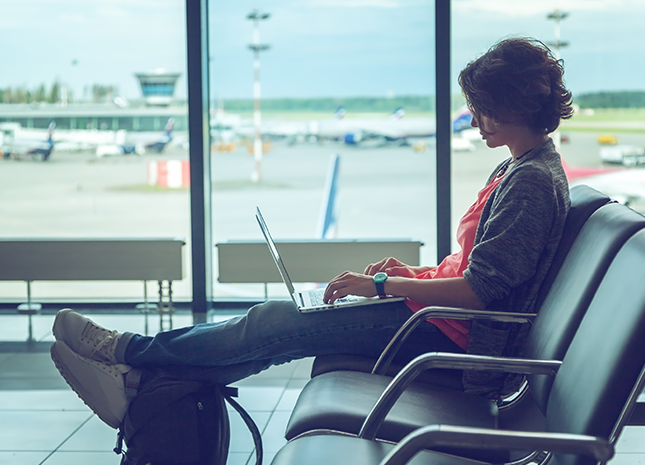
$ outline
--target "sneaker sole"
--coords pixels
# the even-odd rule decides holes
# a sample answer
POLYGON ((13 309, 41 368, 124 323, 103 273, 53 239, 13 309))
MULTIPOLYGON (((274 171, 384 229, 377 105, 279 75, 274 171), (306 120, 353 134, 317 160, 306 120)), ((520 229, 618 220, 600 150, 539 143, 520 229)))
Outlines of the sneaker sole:
POLYGON ((114 429, 118 429, 120 427, 121 421, 116 417, 108 412, 99 412, 92 404, 91 400, 89 401, 86 399, 92 399, 92 394, 84 388, 82 384, 71 374, 58 351, 57 344, 55 343, 51 346, 50 351, 51 357, 56 367, 66 382, 70 387, 84 403, 88 407, 104 422, 114 429))

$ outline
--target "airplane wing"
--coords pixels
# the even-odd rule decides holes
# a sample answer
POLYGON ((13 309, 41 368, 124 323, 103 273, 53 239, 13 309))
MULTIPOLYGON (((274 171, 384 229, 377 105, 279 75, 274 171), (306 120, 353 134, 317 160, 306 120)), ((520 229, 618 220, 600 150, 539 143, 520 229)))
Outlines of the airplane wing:
POLYGON ((622 169, 612 170, 606 173, 592 175, 585 177, 579 177, 571 182, 570 185, 584 184, 589 186, 606 194, 615 200, 626 205, 640 199, 645 199, 645 169, 639 168, 632 168, 628 169, 622 169))

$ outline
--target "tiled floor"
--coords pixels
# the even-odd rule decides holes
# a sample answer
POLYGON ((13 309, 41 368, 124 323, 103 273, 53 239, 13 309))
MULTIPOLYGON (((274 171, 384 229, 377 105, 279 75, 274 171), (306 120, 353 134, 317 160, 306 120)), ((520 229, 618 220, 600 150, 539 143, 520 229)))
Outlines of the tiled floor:
MULTIPOLYGON (((104 424, 81 402, 60 377, 49 357, 48 346, 54 340, 50 330, 54 315, 37 316, 33 318, 34 336, 40 342, 34 351, 25 352, 23 342, 27 334, 27 317, 5 316, 0 317, 0 429, 0 465, 74 465, 78 464, 117 465, 121 458, 112 452, 116 441, 116 432, 104 424)), ((300 361, 272 368, 261 374, 238 383, 240 395, 239 400, 254 418, 263 434, 265 453, 264 463, 268 465, 275 454, 285 442, 283 434, 291 410, 301 389, 309 378, 311 360, 300 361)), ((618 444, 617 454, 611 463, 619 465, 632 465, 645 463, 645 428, 630 427, 626 430, 618 444)), ((229 465, 254 464, 252 439, 245 425, 235 412, 231 412, 231 441, 229 465)), ((144 332, 144 317, 137 315, 93 315, 93 319, 102 325, 122 331, 126 330, 144 332)), ((175 316, 175 327, 191 324, 188 316, 175 316)), ((158 321, 150 318, 150 330, 158 328, 158 321)))

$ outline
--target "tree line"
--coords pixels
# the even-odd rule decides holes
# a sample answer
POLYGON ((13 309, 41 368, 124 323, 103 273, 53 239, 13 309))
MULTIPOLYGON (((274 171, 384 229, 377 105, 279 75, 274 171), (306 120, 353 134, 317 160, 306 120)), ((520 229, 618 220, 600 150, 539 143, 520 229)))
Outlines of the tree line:
MULTIPOLYGON (((263 111, 274 112, 312 112, 333 113, 341 106, 349 113, 377 113, 392 112, 399 108, 404 108, 406 112, 435 112, 435 96, 402 96, 398 97, 305 98, 285 98, 263 99, 261 105, 263 111)), ((32 89, 22 86, 0 88, 0 103, 10 104, 59 103, 64 99, 69 103, 80 102, 80 98, 64 87, 60 82, 56 81, 48 88, 44 83, 32 89)), ((582 108, 645 108, 645 91, 608 91, 585 93, 574 95, 574 102, 582 108)), ((118 94, 118 87, 114 85, 94 84, 85 88, 86 101, 94 103, 111 103, 118 94)), ((222 105, 227 112, 252 112, 254 108, 254 99, 224 99, 217 105, 222 105)), ((452 98, 452 107, 455 111, 464 104, 464 98, 456 93, 452 98)))
MULTIPOLYGON (((407 96, 405 97, 384 98, 370 97, 344 98, 279 99, 262 99, 261 106, 263 111, 289 112, 288 111, 333 113, 340 106, 344 107, 346 111, 351 113, 392 112, 398 108, 403 108, 408 112, 435 112, 435 96, 407 96)), ((583 108, 593 108, 597 109, 608 108, 645 108, 645 91, 615 91, 611 92, 597 92, 574 95, 574 103, 583 108)), ((254 103, 252 99, 225 100, 222 103, 226 111, 233 112, 252 112, 254 103)), ((452 97, 452 105, 453 112, 465 104, 463 96, 457 94, 452 97)))
POLYGON ((603 108, 621 109, 626 108, 645 108, 645 91, 614 91, 612 92, 599 92, 585 93, 574 96, 574 102, 582 108, 592 108, 596 109, 603 108))
MULTIPOLYGON (((46 103, 52 104, 59 103, 63 100, 72 103, 79 100, 75 95, 60 82, 56 81, 48 88, 44 83, 34 88, 30 89, 25 86, 21 86, 0 88, 0 102, 7 104, 23 104, 46 103)), ((113 98, 117 95, 118 87, 113 85, 94 84, 91 86, 87 87, 85 93, 90 95, 90 101, 93 103, 105 103, 112 102, 113 98)))
MULTIPOLYGON (((392 112, 398 108, 403 108, 407 111, 416 112, 430 112, 435 110, 435 101, 434 96, 408 96, 404 97, 383 98, 373 97, 335 98, 305 98, 301 99, 289 98, 282 98, 276 99, 264 98, 261 102, 261 111, 276 112, 318 112, 333 113, 341 106, 348 112, 352 113, 373 112, 392 112)), ((223 99, 220 104, 229 112, 252 112, 254 108, 254 99, 223 99)))

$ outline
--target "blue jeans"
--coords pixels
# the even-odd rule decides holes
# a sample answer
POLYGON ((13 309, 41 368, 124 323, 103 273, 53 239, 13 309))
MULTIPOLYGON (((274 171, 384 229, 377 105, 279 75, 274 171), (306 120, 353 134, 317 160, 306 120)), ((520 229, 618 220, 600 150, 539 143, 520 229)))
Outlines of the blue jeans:
MULTIPOLYGON (((159 376, 167 376, 210 383, 229 384, 260 372, 269 367, 305 357, 336 354, 351 354, 377 358, 398 329, 412 314, 409 308, 402 302, 309 313, 299 313, 291 301, 270 301, 252 307, 246 314, 222 322, 201 324, 160 333, 153 337, 124 332, 116 349, 117 361, 142 369, 141 383, 133 376, 129 381, 130 387, 140 387, 159 376)), ((423 353, 435 351, 463 353, 463 350, 431 324, 424 321, 410 336, 397 356, 395 361, 406 362, 423 353)))

